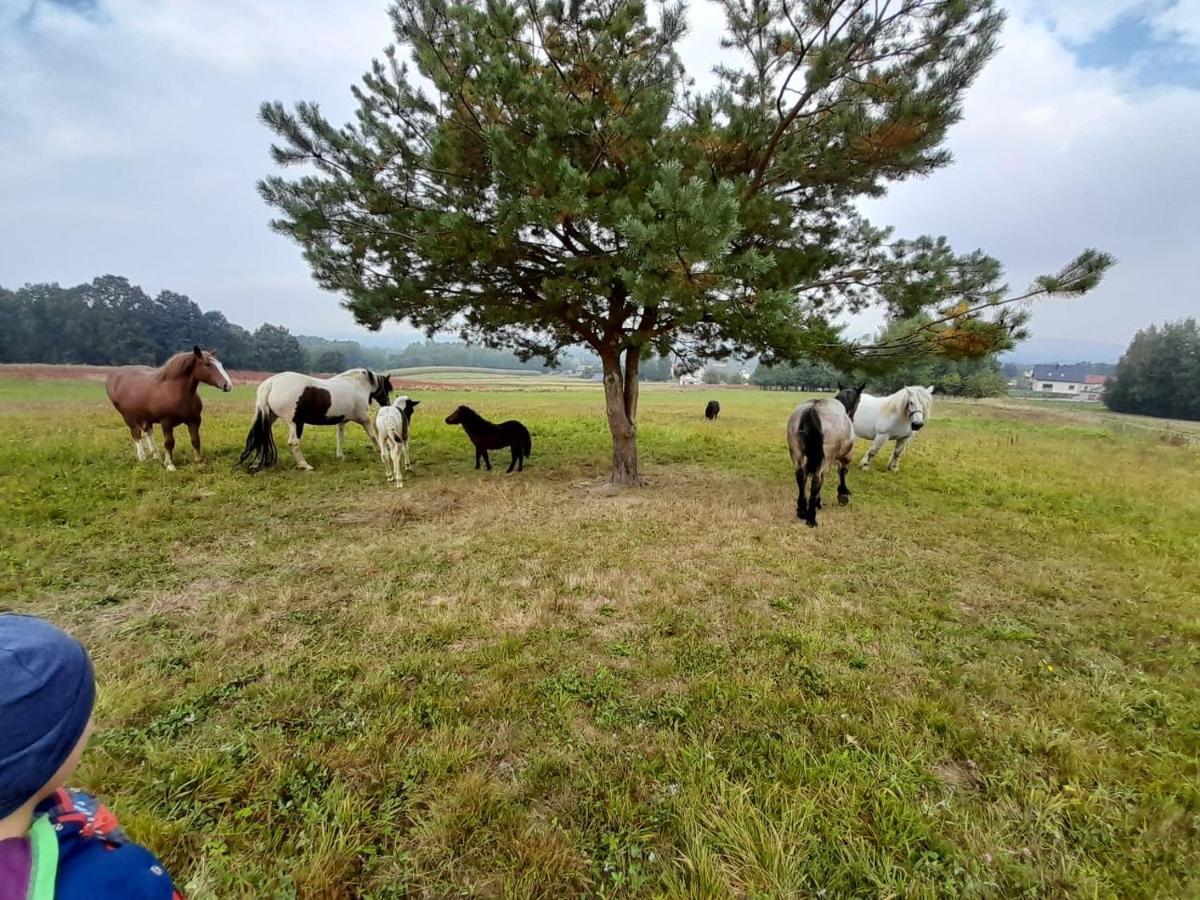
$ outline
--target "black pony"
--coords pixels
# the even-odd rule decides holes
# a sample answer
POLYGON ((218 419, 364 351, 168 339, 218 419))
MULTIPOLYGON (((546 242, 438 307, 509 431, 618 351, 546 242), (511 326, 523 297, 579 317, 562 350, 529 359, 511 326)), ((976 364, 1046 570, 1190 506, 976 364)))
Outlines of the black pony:
POLYGON ((489 472, 491 467, 488 451, 511 447, 512 459, 506 472, 511 473, 515 466, 518 471, 523 471, 523 462, 531 453, 531 436, 526 427, 518 421, 512 420, 497 424, 488 421, 467 406, 459 406, 444 420, 449 425, 461 424, 474 446, 476 454, 475 468, 479 470, 481 458, 489 472))
POLYGON ((720 412, 720 405, 718 401, 714 400, 710 400, 707 404, 704 412, 706 419, 711 421, 716 419, 720 412))

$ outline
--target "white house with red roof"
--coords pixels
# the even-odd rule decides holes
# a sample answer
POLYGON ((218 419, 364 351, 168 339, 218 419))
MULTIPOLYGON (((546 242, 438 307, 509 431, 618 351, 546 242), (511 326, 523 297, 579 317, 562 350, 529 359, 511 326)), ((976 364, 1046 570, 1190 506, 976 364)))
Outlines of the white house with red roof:
POLYGON ((1039 394, 1060 399, 1074 399, 1088 401, 1100 401, 1108 376, 1088 374, 1083 364, 1073 365, 1039 365, 1034 367, 1031 376, 1031 389, 1039 394))

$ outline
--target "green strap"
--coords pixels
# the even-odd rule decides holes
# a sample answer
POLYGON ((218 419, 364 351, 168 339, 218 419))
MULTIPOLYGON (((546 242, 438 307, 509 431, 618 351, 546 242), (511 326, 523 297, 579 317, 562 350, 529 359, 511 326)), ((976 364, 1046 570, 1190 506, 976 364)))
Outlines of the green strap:
POLYGON ((54 900, 55 892, 55 885, 59 852, 57 835, 47 816, 41 815, 34 820, 30 830, 32 858, 28 896, 28 900, 54 900))

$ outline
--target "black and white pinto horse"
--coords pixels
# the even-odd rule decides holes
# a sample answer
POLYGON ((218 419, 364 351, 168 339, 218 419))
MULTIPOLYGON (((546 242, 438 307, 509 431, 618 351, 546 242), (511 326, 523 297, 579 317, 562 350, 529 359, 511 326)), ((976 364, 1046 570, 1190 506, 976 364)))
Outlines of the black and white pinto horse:
POLYGON ((861 470, 868 470, 874 457, 889 439, 895 441, 895 447, 887 469, 896 472, 899 467, 899 460, 909 442, 917 432, 923 428, 931 412, 934 387, 908 386, 882 399, 863 392, 854 420, 855 435, 873 441, 861 462, 861 470))
POLYGON ((825 476, 834 460, 838 463, 839 473, 838 501, 841 506, 849 503, 850 492, 846 484, 846 473, 851 463, 855 439, 855 416, 862 390, 861 386, 841 389, 834 398, 805 401, 795 408, 787 423, 787 443, 794 466, 798 492, 796 513, 810 528, 817 525, 816 512, 822 505, 820 496, 825 476), (805 498, 805 479, 811 479, 810 494, 805 498))
POLYGON ((403 459, 403 470, 408 471, 412 469, 409 454, 409 437, 411 420, 414 409, 421 402, 403 395, 396 397, 392 405, 382 405, 376 415, 375 424, 380 443, 380 455, 388 470, 387 481, 394 481, 397 488, 403 487, 403 476, 401 466, 401 455, 403 459))
POLYGON ((364 368, 355 368, 326 379, 318 378, 294 372, 278 373, 263 381, 257 389, 255 415, 239 463, 249 463, 251 472, 276 464, 278 455, 272 431, 275 419, 283 419, 289 427, 288 445, 300 470, 311 470, 300 449, 300 441, 305 425, 335 425, 337 429, 337 459, 343 459, 344 430, 346 422, 356 422, 365 429, 376 453, 380 447, 369 412, 370 401, 374 400, 380 407, 388 404, 392 387, 389 376, 379 375, 364 368))

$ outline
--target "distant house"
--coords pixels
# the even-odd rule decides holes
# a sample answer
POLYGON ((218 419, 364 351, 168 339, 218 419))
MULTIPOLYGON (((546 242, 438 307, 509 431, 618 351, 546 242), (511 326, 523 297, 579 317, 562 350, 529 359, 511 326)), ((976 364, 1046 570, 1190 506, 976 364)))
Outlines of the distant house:
POLYGON ((1109 376, 1101 375, 1087 375, 1085 378, 1085 384, 1084 393, 1085 399, 1098 401, 1102 399, 1105 386, 1109 380, 1109 376))
POLYGON ((1034 367, 1031 378, 1032 390, 1039 394, 1056 398, 1095 401, 1100 400, 1106 380, 1105 376, 1089 375, 1084 365, 1039 365, 1034 367))

